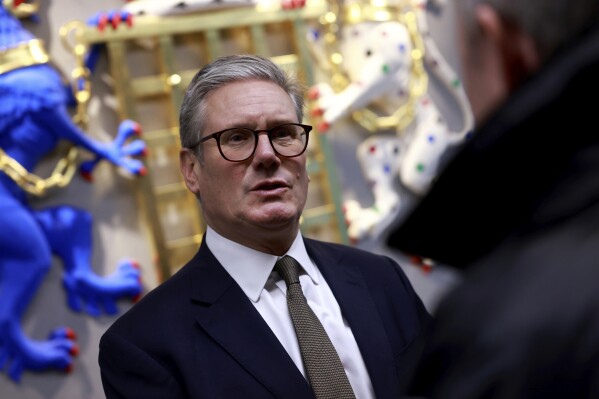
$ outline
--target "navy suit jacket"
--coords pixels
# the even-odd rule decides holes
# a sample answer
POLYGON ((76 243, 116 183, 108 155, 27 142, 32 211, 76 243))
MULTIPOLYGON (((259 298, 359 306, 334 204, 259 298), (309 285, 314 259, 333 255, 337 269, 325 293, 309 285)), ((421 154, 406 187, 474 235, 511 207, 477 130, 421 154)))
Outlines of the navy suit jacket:
MULTIPOLYGON (((238 285, 224 269, 203 242, 196 256, 176 274, 148 294, 113 324, 101 338, 99 360, 104 390, 108 398, 176 399, 181 398, 298 398, 314 398, 310 386, 262 317, 238 285)), ((389 258, 353 248, 304 238, 308 253, 322 272, 351 328, 367 367, 377 398, 399 398, 422 353, 424 340, 430 317, 399 266, 389 258)))

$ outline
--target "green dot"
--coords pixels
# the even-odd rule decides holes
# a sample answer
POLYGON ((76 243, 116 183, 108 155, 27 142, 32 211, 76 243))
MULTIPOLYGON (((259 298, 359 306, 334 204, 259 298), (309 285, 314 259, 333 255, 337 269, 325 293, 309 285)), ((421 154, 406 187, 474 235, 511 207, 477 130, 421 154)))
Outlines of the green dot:
POLYGON ((456 88, 460 87, 461 83, 459 79, 458 80, 457 78, 453 80, 452 85, 456 88))
POLYGON ((382 70, 383 68, 383 72, 385 73, 388 73, 389 71, 389 66, 385 64, 384 63, 382 70))
POLYGON ((417 164, 416 168, 418 172, 423 172, 425 168, 424 164, 420 163, 418 164, 417 164))

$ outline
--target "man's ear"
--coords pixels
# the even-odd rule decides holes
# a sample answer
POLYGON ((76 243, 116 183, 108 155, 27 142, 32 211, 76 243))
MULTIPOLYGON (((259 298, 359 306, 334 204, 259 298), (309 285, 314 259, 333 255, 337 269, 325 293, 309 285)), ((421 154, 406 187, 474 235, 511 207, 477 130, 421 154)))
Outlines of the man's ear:
POLYGON ((182 148, 179 153, 180 163, 180 169, 187 187, 191 192, 199 196, 200 191, 200 187, 198 174, 200 166, 200 162, 196 156, 193 151, 187 148, 182 148))
POLYGON ((488 4, 478 4, 475 11, 478 24, 483 34, 490 43, 494 46, 501 64, 504 79, 510 91, 514 90, 518 86, 534 71, 540 67, 540 60, 539 53, 532 37, 517 26, 500 15, 498 11, 488 4))

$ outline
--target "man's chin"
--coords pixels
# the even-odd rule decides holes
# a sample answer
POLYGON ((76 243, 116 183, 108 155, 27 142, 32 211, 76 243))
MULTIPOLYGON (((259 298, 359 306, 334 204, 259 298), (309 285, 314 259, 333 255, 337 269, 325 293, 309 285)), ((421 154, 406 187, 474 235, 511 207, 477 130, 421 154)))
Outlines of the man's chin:
POLYGON ((299 217, 297 211, 293 209, 277 207, 260 207, 263 209, 256 209, 247 219, 248 222, 255 225, 270 228, 282 227, 299 223, 299 217))

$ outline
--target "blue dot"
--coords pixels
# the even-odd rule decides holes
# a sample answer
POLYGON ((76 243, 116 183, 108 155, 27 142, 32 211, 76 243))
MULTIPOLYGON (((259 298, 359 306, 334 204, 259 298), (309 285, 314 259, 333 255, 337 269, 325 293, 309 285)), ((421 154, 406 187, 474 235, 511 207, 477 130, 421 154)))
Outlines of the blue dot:
POLYGON ((398 46, 400 52, 403 53, 406 51, 405 43, 404 45, 403 43, 398 46))
POLYGON ((385 173, 389 174, 391 171, 391 169, 389 165, 384 165, 384 167, 383 168, 385 173))
POLYGON ((428 140, 430 143, 434 143, 436 139, 434 135, 430 135, 428 136, 428 140))

